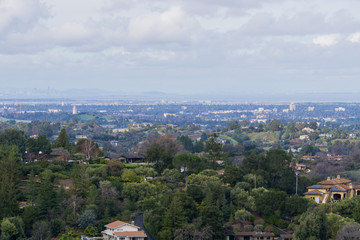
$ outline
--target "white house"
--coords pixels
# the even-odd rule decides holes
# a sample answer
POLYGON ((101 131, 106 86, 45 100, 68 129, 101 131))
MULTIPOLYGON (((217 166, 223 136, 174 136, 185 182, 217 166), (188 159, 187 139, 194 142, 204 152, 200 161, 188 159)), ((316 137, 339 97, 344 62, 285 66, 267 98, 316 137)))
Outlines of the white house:
POLYGON ((127 223, 120 221, 116 221, 105 225, 106 230, 102 231, 103 236, 104 240, 144 240, 147 236, 144 231, 140 231, 140 227, 127 223))

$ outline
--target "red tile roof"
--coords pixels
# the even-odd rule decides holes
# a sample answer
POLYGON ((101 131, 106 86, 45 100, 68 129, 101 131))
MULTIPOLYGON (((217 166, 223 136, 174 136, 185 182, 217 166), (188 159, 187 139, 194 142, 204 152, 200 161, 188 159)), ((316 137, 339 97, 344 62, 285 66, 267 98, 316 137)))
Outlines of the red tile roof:
POLYGON ((114 235, 119 236, 134 237, 147 237, 147 235, 143 232, 145 231, 124 231, 122 232, 114 232, 114 235))
POLYGON ((350 183, 351 181, 351 180, 339 178, 334 178, 336 179, 329 180, 325 180, 318 183, 320 185, 332 185, 343 184, 350 183))
POLYGON ((111 223, 110 223, 104 226, 106 227, 114 229, 123 225, 128 224, 128 223, 120 221, 115 221, 111 223))

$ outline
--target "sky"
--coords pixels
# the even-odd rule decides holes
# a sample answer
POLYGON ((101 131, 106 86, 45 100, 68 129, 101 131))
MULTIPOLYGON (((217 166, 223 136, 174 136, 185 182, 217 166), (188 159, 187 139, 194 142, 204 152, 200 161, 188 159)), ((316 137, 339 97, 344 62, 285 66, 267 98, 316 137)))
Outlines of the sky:
POLYGON ((267 93, 278 94, 331 92, 360 92, 360 14, 360 0, 304 0, 300 1, 288 0, 131 0, 0 0, 0 83, 2 89, 54 89, 58 90, 77 89, 96 89, 100 91, 141 92, 163 92, 179 94, 222 94, 267 93))

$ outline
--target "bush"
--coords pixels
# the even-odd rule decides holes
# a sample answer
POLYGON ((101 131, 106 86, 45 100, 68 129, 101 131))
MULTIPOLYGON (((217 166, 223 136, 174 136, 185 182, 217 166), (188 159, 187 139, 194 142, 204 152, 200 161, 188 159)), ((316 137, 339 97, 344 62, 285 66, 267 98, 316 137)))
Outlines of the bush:
POLYGON ((65 225, 63 221, 59 219, 55 219, 51 220, 49 225, 50 229, 50 232, 53 237, 57 237, 59 234, 65 230, 65 225))
POLYGON ((251 220, 251 215, 252 217, 251 213, 245 210, 239 210, 235 212, 235 216, 234 218, 236 222, 240 222, 243 223, 243 222, 251 220))
POLYGON ((245 225, 244 228, 247 232, 252 232, 254 229, 253 225, 245 225))
POLYGON ((257 224, 256 226, 255 224, 254 231, 257 232, 263 232, 264 228, 265 227, 261 224, 257 224))

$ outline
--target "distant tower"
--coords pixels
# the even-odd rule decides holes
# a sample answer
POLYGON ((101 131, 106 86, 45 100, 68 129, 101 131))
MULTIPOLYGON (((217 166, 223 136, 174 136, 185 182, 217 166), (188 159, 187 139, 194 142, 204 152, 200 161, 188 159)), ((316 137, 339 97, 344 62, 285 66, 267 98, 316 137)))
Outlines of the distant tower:
POLYGON ((291 103, 290 106, 290 111, 292 111, 292 112, 296 110, 296 108, 295 103, 291 103))
POLYGON ((77 110, 76 105, 73 105, 73 109, 72 114, 75 115, 77 114, 77 110))

